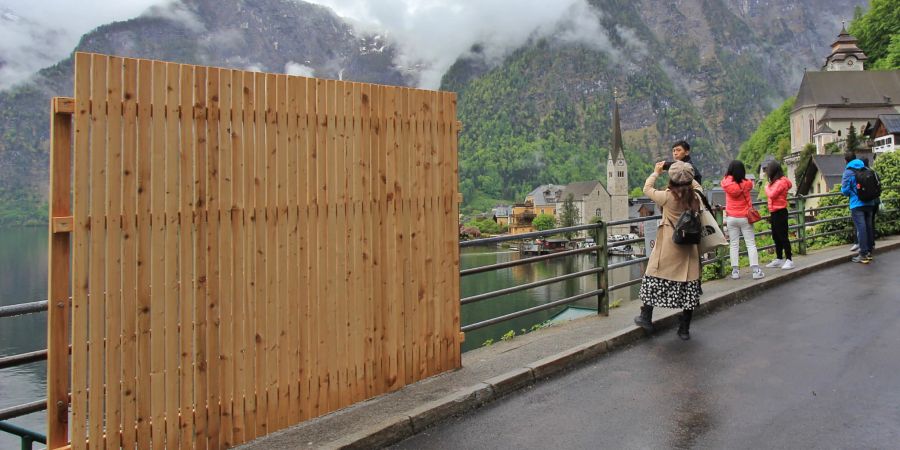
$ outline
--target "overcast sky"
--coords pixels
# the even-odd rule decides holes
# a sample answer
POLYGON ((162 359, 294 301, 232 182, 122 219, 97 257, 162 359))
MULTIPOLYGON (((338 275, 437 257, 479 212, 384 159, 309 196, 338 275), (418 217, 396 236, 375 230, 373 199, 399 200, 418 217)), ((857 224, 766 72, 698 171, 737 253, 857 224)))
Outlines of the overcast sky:
MULTIPOLYGON (((313 0, 309 2, 330 7, 362 31, 386 33, 399 50, 397 64, 407 66, 416 65, 424 68, 419 86, 436 88, 445 70, 476 43, 482 44, 486 58, 495 62, 534 36, 554 36, 561 40, 573 41, 611 51, 605 30, 600 29, 597 18, 601 13, 587 4, 586 0, 313 0)), ((103 24, 135 18, 154 5, 166 6, 178 0, 0 0, 0 87, 4 89, 35 72, 64 58, 71 52, 82 35, 103 24)))

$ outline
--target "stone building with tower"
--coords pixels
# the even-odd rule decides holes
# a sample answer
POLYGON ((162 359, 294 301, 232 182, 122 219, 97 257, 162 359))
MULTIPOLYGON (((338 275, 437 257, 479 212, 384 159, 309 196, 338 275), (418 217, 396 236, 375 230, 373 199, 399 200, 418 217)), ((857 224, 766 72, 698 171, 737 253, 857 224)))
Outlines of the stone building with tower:
MULTIPOLYGON (((607 181, 605 186, 599 181, 582 181, 561 185, 550 184, 538 186, 527 195, 524 202, 513 205, 509 218, 509 229, 511 234, 519 234, 534 231, 531 222, 539 214, 551 214, 558 218, 564 202, 568 196, 572 195, 574 206, 579 212, 579 224, 588 224, 596 215, 606 222, 629 218, 628 183, 628 167, 623 149, 618 104, 614 101, 613 108, 611 149, 607 161, 607 181)), ((608 228, 608 234, 626 234, 631 230, 628 225, 608 228)))

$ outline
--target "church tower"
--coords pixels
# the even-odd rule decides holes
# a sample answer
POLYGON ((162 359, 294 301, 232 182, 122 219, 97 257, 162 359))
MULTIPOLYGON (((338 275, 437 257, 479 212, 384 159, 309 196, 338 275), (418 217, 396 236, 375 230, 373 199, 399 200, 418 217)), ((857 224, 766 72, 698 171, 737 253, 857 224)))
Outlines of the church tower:
MULTIPOLYGON (((618 105, 616 96, 614 92, 614 102, 612 126, 612 147, 609 153, 607 165, 607 190, 610 194, 611 208, 611 217, 607 219, 612 221, 628 219, 628 185, 628 170, 623 148, 618 105)), ((630 230, 627 225, 608 232, 612 234, 626 234, 630 230)))
POLYGON ((825 65, 823 67, 823 71, 860 71, 864 70, 864 62, 867 58, 863 51, 857 46, 858 40, 847 32, 846 27, 842 25, 842 29, 837 39, 832 45, 832 49, 831 53, 826 59, 825 65))

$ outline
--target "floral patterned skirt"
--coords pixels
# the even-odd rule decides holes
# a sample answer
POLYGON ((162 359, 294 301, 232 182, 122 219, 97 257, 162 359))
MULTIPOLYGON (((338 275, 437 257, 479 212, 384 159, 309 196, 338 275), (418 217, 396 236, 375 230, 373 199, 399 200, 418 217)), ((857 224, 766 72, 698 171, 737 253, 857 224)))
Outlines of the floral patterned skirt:
POLYGON ((646 305, 658 307, 684 309, 691 310, 699 305, 700 289, 700 280, 695 280, 682 282, 663 279, 647 275, 645 275, 642 280, 639 295, 640 300, 646 305))

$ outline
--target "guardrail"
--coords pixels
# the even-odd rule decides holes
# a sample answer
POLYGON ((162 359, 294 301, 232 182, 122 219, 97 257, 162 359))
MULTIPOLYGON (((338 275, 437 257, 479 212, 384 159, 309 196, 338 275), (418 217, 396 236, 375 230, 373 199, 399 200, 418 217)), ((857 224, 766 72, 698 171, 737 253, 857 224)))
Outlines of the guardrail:
MULTIPOLYGON (((550 299, 542 304, 461 326, 463 332, 471 331, 596 296, 598 315, 608 315, 609 303, 609 292, 639 284, 641 277, 609 286, 609 272, 614 269, 643 263, 649 260, 649 255, 613 264, 608 263, 608 249, 644 241, 644 238, 611 242, 607 242, 607 228, 656 220, 662 217, 657 215, 645 217, 520 234, 465 241, 460 243, 461 248, 482 246, 511 241, 545 237, 588 230, 594 233, 596 245, 585 248, 565 251, 461 270, 461 277, 535 263, 551 259, 564 258, 586 253, 596 254, 596 262, 593 268, 533 282, 482 293, 460 299, 463 305, 586 276, 597 276, 597 288, 576 295, 558 299, 550 299)), ((797 254, 806 254, 809 244, 817 239, 841 233, 850 233, 853 225, 837 230, 815 232, 818 226, 832 223, 851 222, 851 215, 809 221, 805 220, 822 212, 843 208, 847 209, 847 205, 833 205, 806 209, 806 200, 814 198, 841 197, 840 193, 790 197, 789 215, 796 223, 789 226, 789 232, 794 235, 790 240, 792 245, 797 245, 797 254), (808 235, 807 230, 815 231, 808 235)), ((723 278, 730 267, 729 249, 721 247, 701 261, 702 266, 715 265, 717 278, 723 278)), ((717 205, 712 208, 718 222, 722 227, 724 206, 717 205)), ((771 235, 771 230, 755 231, 757 237, 771 235)), ((898 211, 896 204, 891 209, 881 209, 880 213, 893 213, 898 211)), ((757 246, 759 251, 773 249, 774 245, 757 246)), ((753 206, 765 206, 767 201, 755 201, 753 206)), ((883 202, 895 202, 900 199, 883 198, 883 202)), ((742 250, 739 255, 747 255, 747 250, 742 250)), ((763 215, 763 219, 768 219, 770 215, 763 215)), ((893 187, 885 190, 900 190, 893 187)))
MULTIPOLYGON (((46 398, 35 401, 0 409, 0 431, 19 436, 22 450, 32 449, 35 442, 43 444, 47 443, 46 436, 42 434, 5 421, 48 409, 46 398)), ((42 313, 47 311, 48 301, 39 301, 5 306, 0 306, 0 318, 7 318, 30 314, 42 313)), ((47 349, 7 356, 0 358, 0 369, 4 369, 47 360, 47 349)))

